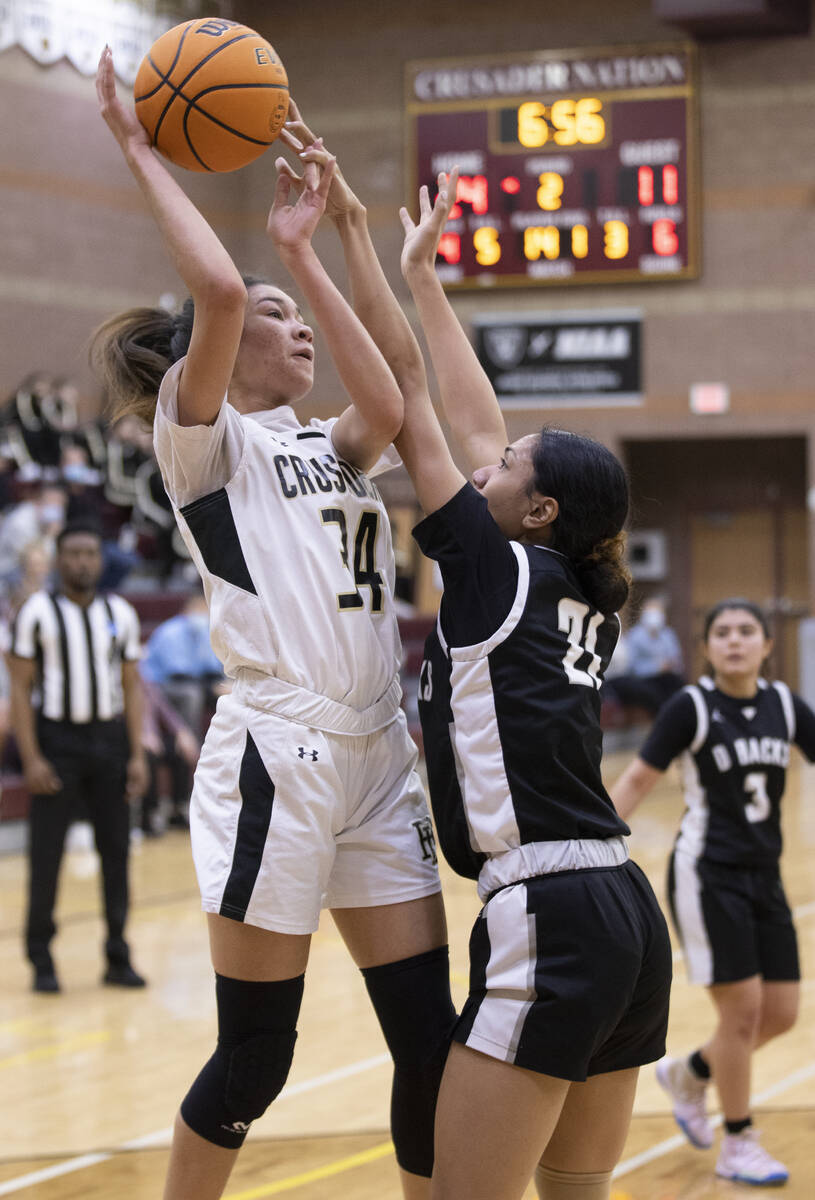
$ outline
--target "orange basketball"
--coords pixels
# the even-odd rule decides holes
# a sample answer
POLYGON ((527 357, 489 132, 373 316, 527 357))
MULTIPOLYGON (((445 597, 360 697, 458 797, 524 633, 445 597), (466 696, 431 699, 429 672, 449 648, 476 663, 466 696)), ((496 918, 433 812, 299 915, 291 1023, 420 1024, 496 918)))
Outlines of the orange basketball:
POLYGON ((289 96, 287 73, 272 46, 249 27, 227 20, 213 18, 192 20, 174 27, 157 39, 139 66, 134 88, 136 114, 150 136, 153 146, 173 163, 194 171, 231 172, 260 156, 276 138, 288 114, 289 96))

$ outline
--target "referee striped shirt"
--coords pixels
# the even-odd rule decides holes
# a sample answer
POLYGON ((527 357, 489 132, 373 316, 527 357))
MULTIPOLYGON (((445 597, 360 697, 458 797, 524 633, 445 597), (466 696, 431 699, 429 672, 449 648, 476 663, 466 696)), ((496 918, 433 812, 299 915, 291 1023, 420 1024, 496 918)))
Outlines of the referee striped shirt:
POLYGON ((129 603, 118 595, 97 595, 86 608, 57 592, 40 591, 31 595, 20 608, 12 627, 11 654, 24 659, 37 660, 38 666, 35 688, 39 694, 41 715, 51 720, 82 724, 115 719, 123 714, 122 661, 137 661, 140 657, 140 631, 137 613, 129 603))

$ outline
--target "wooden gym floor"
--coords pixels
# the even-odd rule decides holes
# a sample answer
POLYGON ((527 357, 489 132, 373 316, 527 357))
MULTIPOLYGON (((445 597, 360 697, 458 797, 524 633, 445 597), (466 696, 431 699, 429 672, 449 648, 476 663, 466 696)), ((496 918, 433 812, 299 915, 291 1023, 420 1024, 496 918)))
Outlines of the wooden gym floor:
MULTIPOLYGON (((93 853, 73 850, 66 858, 59 907, 61 927, 53 948, 64 992, 59 996, 33 995, 20 937, 25 870, 22 855, 6 854, 0 866, 0 1196, 18 1194, 24 1200, 115 1197, 152 1200, 160 1196, 170 1129, 177 1103, 214 1045, 214 992, 187 835, 177 830, 133 847, 133 908, 129 931, 136 966, 150 978, 148 991, 131 993, 100 987, 102 927, 98 917, 98 881, 93 853)), ((387 1127, 389 1072, 385 1049, 359 976, 328 917, 314 939, 294 1065, 286 1089, 250 1135, 226 1192, 230 1200, 244 1200, 290 1194, 293 1200, 322 1200, 339 1195, 354 1200, 397 1200, 400 1195, 387 1127)), ((756 1056, 754 1087, 755 1108, 767 1147, 791 1168, 786 1200, 810 1200, 815 1159, 815 818, 815 771, 795 758, 785 801, 785 883, 796 916, 804 973, 802 1013, 795 1029, 756 1056)), ((679 1135, 650 1067, 642 1071, 632 1128, 614 1183, 614 1200, 736 1200, 756 1192, 713 1177, 716 1151, 696 1152, 679 1135)), ((663 897, 664 865, 682 808, 675 775, 672 771, 635 816, 632 851, 663 897)), ((711 1006, 703 990, 688 987, 678 953, 668 1048, 673 1054, 696 1047, 711 1030, 711 1006)), ((465 997, 468 929, 478 908, 473 885, 446 872, 443 877, 450 927, 454 993, 458 1002, 465 997)), ((609 783, 628 759, 617 753, 606 760, 609 783)))

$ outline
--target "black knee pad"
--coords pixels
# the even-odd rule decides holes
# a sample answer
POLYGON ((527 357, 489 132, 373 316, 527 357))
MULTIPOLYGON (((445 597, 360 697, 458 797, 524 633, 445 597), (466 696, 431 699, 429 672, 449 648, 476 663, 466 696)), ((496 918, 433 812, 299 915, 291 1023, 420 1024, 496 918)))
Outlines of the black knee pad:
POLYGON ((430 1178, 433 1167, 433 1132, 436 1102, 456 1016, 450 992, 448 947, 442 947, 386 965, 362 969, 363 976, 394 1063, 394 1077, 391 1102, 391 1128, 398 1163, 403 1170, 430 1178))
POLYGON ((216 992, 218 1008, 218 1043, 215 1052, 199 1074, 181 1105, 181 1114, 186 1124, 201 1137, 224 1148, 237 1149, 242 1145, 251 1122, 263 1114, 284 1086, 291 1065, 296 1037, 296 1026, 305 981, 302 975, 293 979, 273 982, 249 982, 216 975, 216 992))

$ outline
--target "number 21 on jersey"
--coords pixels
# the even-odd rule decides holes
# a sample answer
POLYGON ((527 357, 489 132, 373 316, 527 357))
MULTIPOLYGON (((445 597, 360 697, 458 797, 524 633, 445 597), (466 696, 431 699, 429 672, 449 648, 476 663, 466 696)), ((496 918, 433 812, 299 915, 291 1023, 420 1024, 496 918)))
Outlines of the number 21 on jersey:
POLYGON ((565 633, 569 646, 562 660, 562 664, 570 683, 599 689, 602 681, 599 673, 602 666, 601 659, 596 653, 596 646, 598 630, 604 619, 603 615, 597 611, 590 617, 591 610, 589 606, 569 597, 563 597, 558 604, 558 627, 561 633, 565 633), (577 668, 577 661, 586 654, 590 655, 590 660, 585 668, 577 668))

